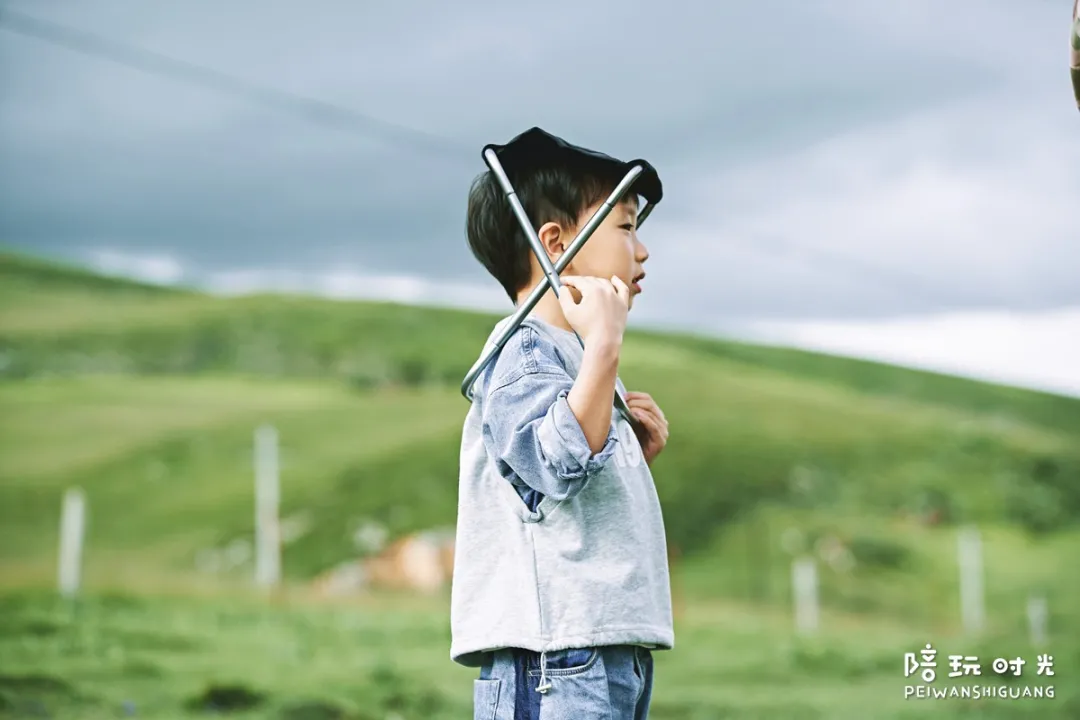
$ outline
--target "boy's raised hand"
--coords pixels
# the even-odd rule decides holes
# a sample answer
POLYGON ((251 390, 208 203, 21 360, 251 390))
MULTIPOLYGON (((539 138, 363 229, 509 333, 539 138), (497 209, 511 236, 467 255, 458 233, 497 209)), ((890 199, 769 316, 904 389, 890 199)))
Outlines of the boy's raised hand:
POLYGON ((559 300, 566 320, 587 344, 589 341, 621 343, 626 325, 631 291, 622 280, 614 275, 610 280, 598 277, 562 276, 560 281, 571 290, 560 293, 559 300))
POLYGON ((648 393, 638 392, 627 392, 626 399, 631 412, 640 422, 642 428, 634 430, 641 446, 646 462, 650 465, 657 455, 665 448, 669 435, 668 423, 663 412, 648 393))

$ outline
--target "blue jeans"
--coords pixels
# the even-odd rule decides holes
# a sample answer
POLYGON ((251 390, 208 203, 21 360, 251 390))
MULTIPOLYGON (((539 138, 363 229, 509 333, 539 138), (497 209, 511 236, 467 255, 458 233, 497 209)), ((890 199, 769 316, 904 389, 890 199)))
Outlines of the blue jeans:
POLYGON ((647 720, 653 681, 653 659, 650 649, 634 646, 611 646, 538 653, 516 649, 497 651, 490 662, 481 668, 479 679, 474 681, 474 720, 647 720))

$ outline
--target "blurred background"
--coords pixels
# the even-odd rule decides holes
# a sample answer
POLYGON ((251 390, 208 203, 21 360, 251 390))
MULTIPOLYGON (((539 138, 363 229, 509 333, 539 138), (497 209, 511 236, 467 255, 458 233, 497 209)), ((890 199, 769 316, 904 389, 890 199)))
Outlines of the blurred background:
POLYGON ((1077 249, 1080 143, 1067 66, 1068 3, 997 0, 879 4, 842 0, 717 3, 511 3, 184 2, 9 0, 0 4, 0 605, 0 716, 67 718, 238 716, 255 718, 384 720, 470 718, 473 672, 449 661, 449 599, 460 431, 467 405, 458 388, 496 319, 512 310, 464 244, 467 184, 484 169, 479 149, 536 125, 578 144, 655 164, 667 194, 640 234, 652 253, 620 369, 627 387, 652 393, 671 420, 672 440, 654 467, 671 545, 677 650, 659 654, 652 718, 1080 718, 1080 253, 1077 249), (957 685, 1052 698, 905 698, 957 685), (937 676, 928 683, 904 656, 934 648, 937 676), (981 675, 950 676, 950 654, 981 665, 981 675), (1021 676, 993 671, 994 659, 1025 659, 1021 676))

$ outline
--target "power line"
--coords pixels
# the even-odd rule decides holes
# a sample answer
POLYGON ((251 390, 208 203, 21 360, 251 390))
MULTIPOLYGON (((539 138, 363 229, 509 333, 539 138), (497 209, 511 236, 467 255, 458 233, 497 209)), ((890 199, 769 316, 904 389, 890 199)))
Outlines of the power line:
POLYGON ((474 154, 476 151, 447 138, 369 115, 327 102, 257 85, 216 70, 115 41, 86 31, 7 10, 0 10, 0 26, 13 33, 32 38, 85 55, 114 62, 139 71, 188 83, 236 97, 277 110, 281 110, 346 131, 382 138, 394 143, 406 145, 425 152, 459 158, 474 154))

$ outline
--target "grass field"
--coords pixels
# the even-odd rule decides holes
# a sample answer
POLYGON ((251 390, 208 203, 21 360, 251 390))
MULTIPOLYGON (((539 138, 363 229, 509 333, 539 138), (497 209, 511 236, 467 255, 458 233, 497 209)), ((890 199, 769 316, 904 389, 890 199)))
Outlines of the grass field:
MULTIPOLYGON (((447 599, 374 594, 331 605, 312 596, 309 580, 355 553, 351 535, 360 522, 378 519, 394 535, 454 523, 458 442, 465 403, 456 389, 491 327, 491 317, 445 310, 284 297, 217 298, 103 278, 10 256, 0 256, 0 717, 188 717, 231 708, 245 718, 468 718, 472 672, 450 664, 447 599), (252 595, 250 561, 212 573, 198 567, 199 554, 250 538, 253 528, 252 431, 262 423, 273 423, 281 437, 283 514, 307 527, 284 548, 285 589, 273 599, 252 595), (84 596, 69 604, 53 596, 61 495, 70 486, 83 487, 90 507, 84 596)), ((626 385, 653 393, 672 422, 672 442, 654 468, 672 543, 677 549, 677 651, 660 655, 653 718, 733 718, 1080 717, 1080 528, 1080 401, 865 362, 710 339, 635 332, 628 337, 621 373, 626 385), (929 642, 940 649, 937 686, 949 684, 946 654, 979 655, 988 685, 1001 686, 988 667, 993 657, 1025 657, 1029 664, 1012 686, 1055 684, 1055 697, 1032 700, 904 700, 903 655, 929 642), (979 526, 984 541, 987 630, 978 638, 961 636, 956 558, 956 530, 968 522, 979 526), (790 565, 794 553, 818 556, 823 612, 820 634, 800 640, 792 633, 790 565), (1024 605, 1032 593, 1048 598, 1055 678, 1034 676, 1036 652, 1028 642, 1024 605), (846 563, 829 562, 829 543, 845 548, 846 563)))
MULTIPOLYGON (((324 605, 299 597, 264 599, 233 592, 226 598, 99 594, 68 605, 42 593, 20 593, 0 598, 0 657, 4 658, 0 687, 8 711, 71 718, 138 717, 181 718, 228 710, 242 717, 321 718, 431 718, 435 720, 469 717, 472 672, 448 663, 445 600, 374 596, 345 605, 324 605)), ((690 605, 680 619, 678 651, 657 656, 657 685, 652 717, 670 720, 717 718, 1073 718, 1080 706, 1075 690, 1075 657, 1065 663, 1058 653, 1055 677, 1035 676, 1035 657, 1021 634, 1001 635, 975 642, 941 634, 932 636, 942 658, 936 689, 960 682, 948 679, 947 654, 1028 659, 1027 677, 1002 679, 990 674, 966 685, 1055 687, 1053 699, 904 700, 903 653, 920 647, 926 636, 915 637, 908 626, 887 621, 829 614, 822 634, 810 641, 791 638, 786 614, 736 603, 699 601, 690 605)))

